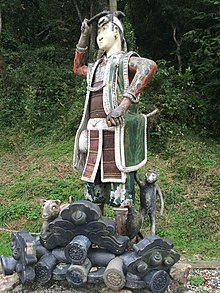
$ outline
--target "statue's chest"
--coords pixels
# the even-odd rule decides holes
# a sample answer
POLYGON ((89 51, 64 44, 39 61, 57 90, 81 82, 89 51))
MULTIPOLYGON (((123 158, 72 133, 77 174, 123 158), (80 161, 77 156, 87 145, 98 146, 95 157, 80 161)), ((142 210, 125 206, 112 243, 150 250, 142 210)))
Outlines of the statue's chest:
POLYGON ((99 64, 96 69, 94 74, 94 78, 93 82, 98 82, 103 81, 103 79, 105 75, 106 68, 106 64, 107 63, 103 62, 99 64))

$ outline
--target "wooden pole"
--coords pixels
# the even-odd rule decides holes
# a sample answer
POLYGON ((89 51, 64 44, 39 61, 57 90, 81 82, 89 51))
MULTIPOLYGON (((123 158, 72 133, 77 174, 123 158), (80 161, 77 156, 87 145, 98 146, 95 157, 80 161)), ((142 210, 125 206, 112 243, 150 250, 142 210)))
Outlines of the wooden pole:
POLYGON ((110 12, 114 12, 117 11, 117 0, 109 0, 109 8, 110 12))
MULTIPOLYGON (((96 44, 96 23, 93 23, 90 25, 91 29, 90 40, 89 55, 92 56, 93 56, 94 52, 95 52, 96 44)), ((95 0, 90 0, 90 17, 93 17, 95 14, 95 10, 96 4, 97 4, 95 0)))

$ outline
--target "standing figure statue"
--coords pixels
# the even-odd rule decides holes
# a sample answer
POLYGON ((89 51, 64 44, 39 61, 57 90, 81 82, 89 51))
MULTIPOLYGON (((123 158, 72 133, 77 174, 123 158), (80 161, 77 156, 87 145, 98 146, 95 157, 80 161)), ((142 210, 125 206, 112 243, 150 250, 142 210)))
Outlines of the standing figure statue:
POLYGON ((99 49, 104 53, 93 63, 87 63, 87 58, 90 28, 86 19, 82 22, 81 35, 76 50, 74 61, 74 73, 83 77, 87 77, 87 93, 82 120, 78 130, 76 134, 74 152, 74 167, 82 173, 82 178, 85 182, 85 198, 93 202, 101 204, 107 203, 115 207, 119 207, 124 200, 128 199, 135 200, 135 187, 134 172, 146 163, 146 116, 138 113, 138 105, 140 92, 146 87, 150 79, 156 71, 156 64, 151 60, 140 57, 136 52, 127 52, 122 23, 116 15, 105 11, 99 18, 98 23, 97 42, 99 49))

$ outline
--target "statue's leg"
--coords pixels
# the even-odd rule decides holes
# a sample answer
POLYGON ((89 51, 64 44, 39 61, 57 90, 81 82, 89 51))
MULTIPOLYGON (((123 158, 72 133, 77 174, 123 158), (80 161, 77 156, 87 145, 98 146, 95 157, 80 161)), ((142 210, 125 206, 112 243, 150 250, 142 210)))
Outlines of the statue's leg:
POLYGON ((133 172, 127 174, 126 182, 124 183, 112 183, 110 184, 109 199, 109 204, 112 206, 120 206, 123 201, 127 199, 129 199, 133 200, 134 203, 135 199, 135 187, 134 174, 133 172))
POLYGON ((134 172, 131 172, 127 174, 127 177, 125 185, 126 193, 125 197, 127 198, 125 199, 132 199, 134 204, 135 202, 135 183, 134 172))
POLYGON ((151 230, 151 234, 154 235, 155 235, 156 229, 156 219, 155 221, 156 214, 154 209, 152 209, 149 214, 150 222, 151 230))
POLYGON ((102 183, 98 184, 94 183, 86 182, 84 186, 84 195, 85 199, 89 200, 96 203, 103 203, 107 201, 106 196, 105 185, 107 185, 102 183))
POLYGON ((134 180, 134 174, 127 174, 127 178, 125 183, 111 183, 111 187, 110 191, 109 202, 110 205, 114 206, 116 226, 117 226, 117 233, 121 235, 126 235, 126 222, 128 210, 127 208, 120 207, 123 201, 127 200, 125 199, 130 199, 134 201, 135 197, 134 180))
POLYGON ((84 198, 95 203, 100 207, 102 214, 104 214, 104 204, 109 202, 110 184, 111 183, 102 183, 101 181, 100 174, 100 170, 99 168, 94 182, 95 183, 86 182, 84 186, 84 198))

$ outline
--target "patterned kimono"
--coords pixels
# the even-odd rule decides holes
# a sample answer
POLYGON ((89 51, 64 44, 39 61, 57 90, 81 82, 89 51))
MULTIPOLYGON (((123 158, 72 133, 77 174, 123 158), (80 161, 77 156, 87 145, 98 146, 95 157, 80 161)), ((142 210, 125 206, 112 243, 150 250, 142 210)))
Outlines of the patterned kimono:
POLYGON ((139 57, 137 53, 133 52, 118 52, 108 57, 104 57, 98 60, 93 64, 85 65, 85 52, 81 52, 77 50, 75 55, 74 64, 74 72, 80 76, 87 77, 87 93, 82 120, 76 134, 74 152, 74 167, 82 173, 82 180, 86 181, 85 190, 85 197, 95 202, 107 202, 114 206, 120 205, 122 201, 128 198, 134 200, 134 185, 133 172, 137 170, 145 164, 147 160, 146 131, 146 124, 147 120, 144 114, 139 114, 137 105, 139 100, 139 95, 141 91, 147 84, 149 80, 156 71, 156 64, 151 60, 139 57), (128 97, 133 102, 125 115, 123 125, 109 127, 106 122, 106 118, 109 113, 120 104, 123 97, 128 97))

